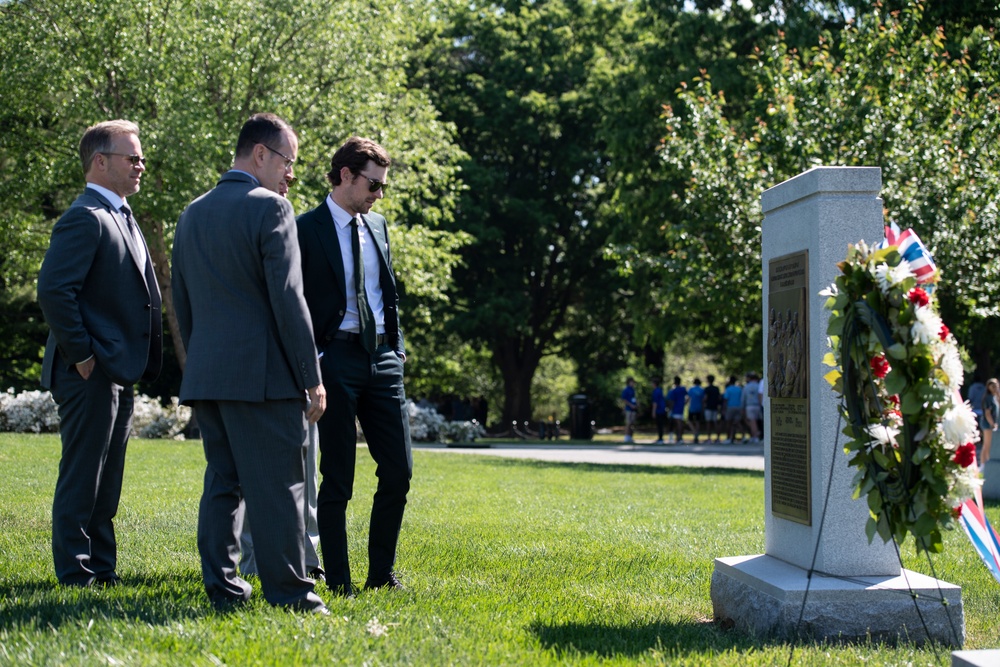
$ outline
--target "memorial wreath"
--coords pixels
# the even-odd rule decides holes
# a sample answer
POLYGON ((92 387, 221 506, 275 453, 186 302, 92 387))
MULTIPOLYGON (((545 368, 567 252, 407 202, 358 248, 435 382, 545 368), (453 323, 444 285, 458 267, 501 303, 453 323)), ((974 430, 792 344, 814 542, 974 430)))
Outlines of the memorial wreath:
POLYGON ((939 552, 943 550, 942 531, 954 528, 962 503, 973 495, 979 483, 975 443, 979 439, 974 412, 959 394, 964 371, 956 341, 939 316, 934 291, 940 276, 927 250, 910 229, 900 233, 895 225, 886 228, 886 239, 871 247, 862 242, 849 246, 846 260, 838 264, 840 275, 822 295, 828 297, 825 306, 831 313, 828 329, 831 350, 823 361, 834 369, 824 377, 841 398, 841 409, 847 421, 845 452, 856 469, 854 498, 866 498, 869 510, 866 532, 870 542, 876 533, 886 542, 893 539, 901 545, 908 534, 913 534, 918 551, 939 552))

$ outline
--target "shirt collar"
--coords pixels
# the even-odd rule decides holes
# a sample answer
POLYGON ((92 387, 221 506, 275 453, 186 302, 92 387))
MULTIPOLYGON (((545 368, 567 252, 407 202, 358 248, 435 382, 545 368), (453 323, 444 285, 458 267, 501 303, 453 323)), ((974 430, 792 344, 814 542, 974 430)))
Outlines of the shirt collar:
POLYGON ((326 202, 336 225, 341 229, 349 225, 354 218, 334 201, 331 194, 326 197, 326 202))
POLYGON ((230 169, 231 172, 234 172, 247 175, 251 178, 255 185, 260 186, 260 180, 252 174, 243 170, 237 169, 230 169))
POLYGON ((87 187, 96 191, 107 199, 108 201, 116 211, 120 210, 123 205, 127 203, 121 196, 100 185, 94 183, 88 182, 87 187))

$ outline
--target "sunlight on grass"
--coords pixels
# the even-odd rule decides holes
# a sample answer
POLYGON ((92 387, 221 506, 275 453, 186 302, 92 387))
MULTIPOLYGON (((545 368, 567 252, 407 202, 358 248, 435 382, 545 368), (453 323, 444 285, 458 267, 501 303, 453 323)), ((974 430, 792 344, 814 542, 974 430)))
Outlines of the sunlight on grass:
MULTIPOLYGON (((51 566, 49 515, 59 452, 58 437, 0 434, 0 465, 5 473, 0 499, 0 664, 65 665, 309 665, 314 664, 377 665, 759 665, 788 664, 790 646, 722 630, 712 623, 709 584, 715 557, 763 552, 763 477, 762 472, 548 463, 416 451, 414 480, 400 544, 399 573, 407 591, 366 593, 353 600, 334 599, 321 590, 333 613, 331 618, 304 617, 269 607, 257 591, 248 607, 230 615, 213 612, 203 592, 194 533, 204 463, 199 443, 131 441, 118 526, 121 574, 128 585, 108 591, 57 588, 51 566)), ((961 534, 946 535, 946 554, 933 561, 937 576, 963 586, 968 648, 997 646, 1000 591, 961 534)), ((807 645, 794 648, 795 665, 936 665, 934 651, 912 647, 807 645)), ((367 521, 374 489, 374 466, 364 449, 359 451, 355 499, 350 508, 351 557, 357 577, 365 575, 367 521)), ((906 567, 929 570, 909 549, 906 567)), ((990 517, 1000 523, 995 504, 990 517)))

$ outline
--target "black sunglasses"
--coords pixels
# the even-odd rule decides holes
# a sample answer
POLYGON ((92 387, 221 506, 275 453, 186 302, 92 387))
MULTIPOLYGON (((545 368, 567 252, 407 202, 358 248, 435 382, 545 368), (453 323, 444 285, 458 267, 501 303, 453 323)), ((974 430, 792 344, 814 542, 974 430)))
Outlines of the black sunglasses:
POLYGON ((101 152, 105 155, 110 155, 126 157, 131 163, 133 167, 140 165, 146 166, 146 158, 135 154, 126 154, 110 152, 101 152))
POLYGON ((387 183, 368 177, 363 174, 358 174, 365 178, 369 181, 369 185, 368 189, 370 193, 375 193, 381 189, 384 193, 388 187, 387 183))

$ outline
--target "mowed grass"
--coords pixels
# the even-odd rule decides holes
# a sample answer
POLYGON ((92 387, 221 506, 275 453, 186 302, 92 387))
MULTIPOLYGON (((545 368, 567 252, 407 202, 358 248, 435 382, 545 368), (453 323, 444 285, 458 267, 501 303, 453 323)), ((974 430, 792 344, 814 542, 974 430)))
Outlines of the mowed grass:
MULTIPOLYGON (((714 558, 763 552, 763 474, 756 472, 703 469, 555 464, 416 450, 414 480, 401 538, 398 571, 407 591, 366 593, 353 600, 334 599, 321 590, 334 615, 326 619, 271 609, 256 590, 251 605, 230 615, 213 612, 203 592, 196 543, 197 508, 204 468, 200 442, 131 441, 118 526, 120 573, 128 585, 110 590, 57 588, 50 555, 50 508, 60 449, 58 436, 0 435, 0 664, 38 665, 775 665, 884 665, 949 665, 949 650, 909 646, 789 644, 723 630, 711 622, 710 582, 714 558)), ((948 534, 945 555, 934 559, 937 576, 963 587, 968 649, 1000 646, 1000 586, 990 576, 961 533, 948 534)), ((374 485, 374 467, 365 449, 360 449, 355 498, 348 515, 355 579, 365 577, 367 521, 374 485)), ((906 547, 907 567, 927 573, 929 567, 906 547)), ((1000 525, 997 505, 989 507, 990 519, 1000 525)))

